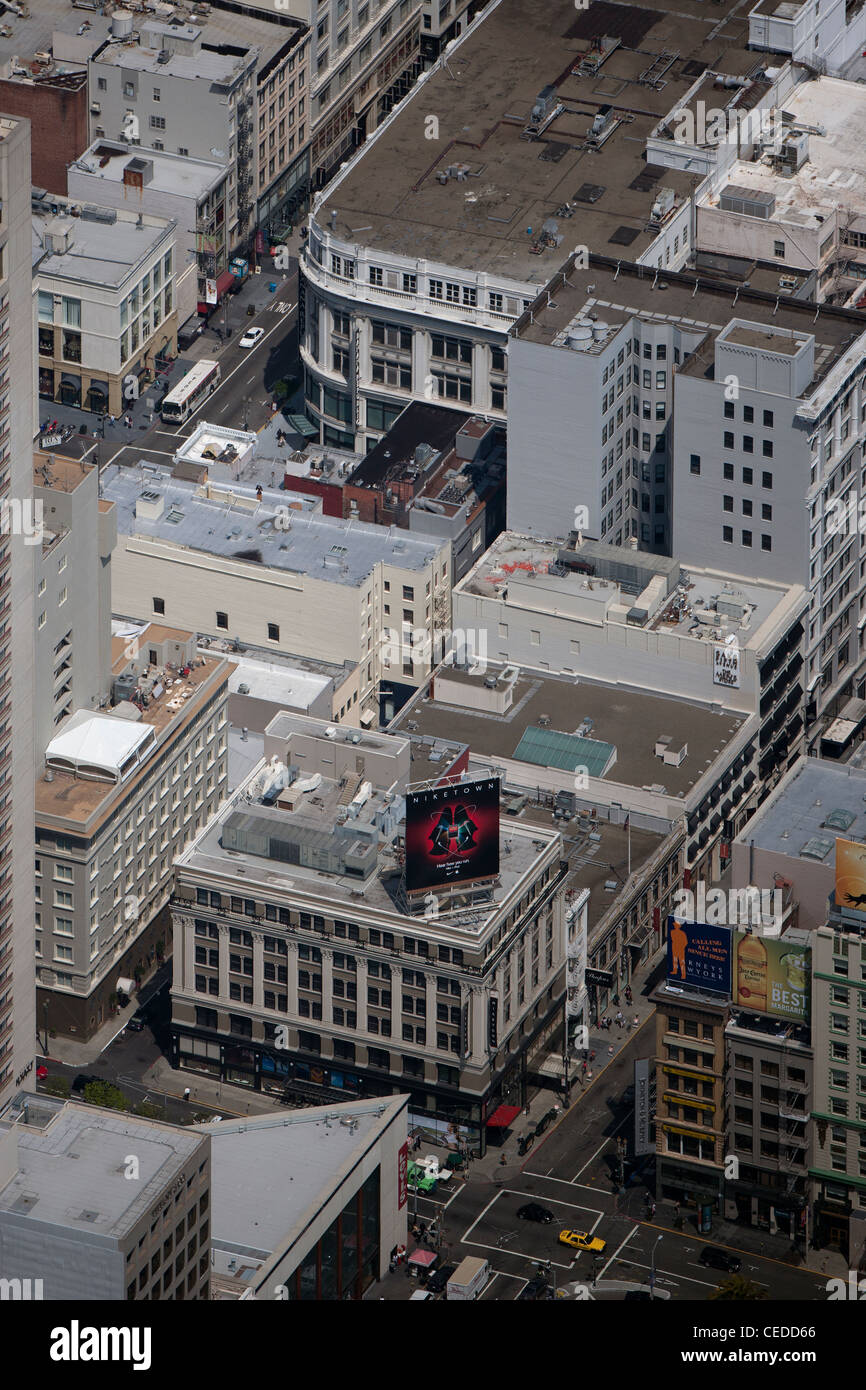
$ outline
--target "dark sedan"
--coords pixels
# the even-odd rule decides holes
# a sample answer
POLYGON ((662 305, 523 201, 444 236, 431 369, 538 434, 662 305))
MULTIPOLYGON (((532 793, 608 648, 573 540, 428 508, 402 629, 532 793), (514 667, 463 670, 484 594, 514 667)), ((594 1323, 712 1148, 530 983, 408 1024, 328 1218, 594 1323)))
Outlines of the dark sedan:
POLYGON ((543 1224, 551 1224, 554 1220, 554 1214, 548 1209, 537 1203, 529 1203, 520 1207, 517 1212, 518 1218, 543 1224))

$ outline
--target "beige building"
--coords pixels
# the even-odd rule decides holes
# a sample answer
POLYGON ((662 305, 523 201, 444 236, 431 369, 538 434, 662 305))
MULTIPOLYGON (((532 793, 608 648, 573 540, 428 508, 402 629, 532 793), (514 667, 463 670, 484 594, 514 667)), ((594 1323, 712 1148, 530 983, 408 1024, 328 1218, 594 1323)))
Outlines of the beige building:
POLYGON ((68 718, 46 748, 43 768, 36 782, 36 946, 39 1025, 47 1031, 89 1037, 100 1027, 117 1003, 168 949, 169 925, 161 913, 171 893, 173 859, 218 810, 227 791, 227 697, 232 663, 219 655, 197 657, 194 634, 150 624, 132 636, 113 639, 113 709, 82 709, 68 718))
POLYGON ((498 873, 487 883, 456 894, 405 894, 405 790, 423 780, 442 778, 449 764, 439 748, 434 761, 406 737, 335 729, 322 721, 282 713, 267 727, 263 760, 178 860, 172 909, 174 932, 173 1035, 174 1065, 259 1090, 331 1101, 350 1095, 410 1095, 410 1119, 441 1140, 459 1133, 483 1152, 487 1118, 499 1103, 525 1104, 528 1072, 562 1024, 564 883, 567 872, 560 833, 548 825, 502 825, 498 873))
POLYGON ((376 724, 380 683, 416 690, 429 675, 433 633, 450 626, 450 540, 312 514, 305 499, 296 510, 286 506, 286 493, 218 483, 184 484, 155 471, 111 468, 103 472, 103 496, 117 505, 119 542, 113 563, 113 611, 138 619, 163 621, 212 637, 224 637, 265 650, 328 662, 357 664, 357 687, 345 712, 348 723, 376 724))
POLYGON ((0 602, 3 608, 0 629, 0 884, 0 1108, 33 1068, 35 1035, 33 958, 32 849, 34 754, 32 716, 34 693, 34 571, 39 540, 39 515, 27 505, 32 497, 32 440, 36 422, 31 275, 30 160, 30 123, 0 116, 0 516, 0 602))
MULTIPOLYGON (((139 211, 79 205, 53 198, 34 202, 33 227, 33 269, 37 287, 38 341, 38 387, 40 397, 99 413, 121 414, 128 396, 153 378, 159 356, 176 354, 177 324, 175 281, 175 221, 139 211)), ((190 264, 183 273, 195 278, 195 266, 190 264)))

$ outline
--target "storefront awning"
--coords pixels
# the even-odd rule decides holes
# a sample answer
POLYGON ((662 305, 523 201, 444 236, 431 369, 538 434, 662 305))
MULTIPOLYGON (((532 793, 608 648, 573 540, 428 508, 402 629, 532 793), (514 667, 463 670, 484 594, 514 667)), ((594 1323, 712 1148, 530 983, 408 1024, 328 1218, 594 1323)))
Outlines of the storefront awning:
POLYGON ((310 422, 304 415, 294 414, 287 414, 285 418, 290 429, 295 433, 301 435, 306 438, 318 437, 318 428, 310 423, 310 422))
POLYGON ((516 1118, 521 1112, 521 1107, 517 1106, 500 1105, 487 1120, 487 1128, 506 1129, 510 1127, 516 1118))
POLYGON ((217 294, 221 297, 234 285, 236 278, 233 272, 229 270, 225 270, 217 277, 216 284, 217 294))

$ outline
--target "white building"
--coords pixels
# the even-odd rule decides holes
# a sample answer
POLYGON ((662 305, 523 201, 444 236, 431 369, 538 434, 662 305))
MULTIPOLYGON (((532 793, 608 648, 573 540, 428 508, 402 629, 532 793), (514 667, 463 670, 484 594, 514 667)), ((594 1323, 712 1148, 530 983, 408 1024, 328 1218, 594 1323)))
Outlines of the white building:
POLYGON ((217 278, 226 268, 231 249, 226 237, 229 174, 225 164, 104 139, 98 139, 69 167, 67 179, 70 200, 153 214, 176 222, 176 278, 178 323, 183 324, 196 310, 206 293, 205 278, 217 278))

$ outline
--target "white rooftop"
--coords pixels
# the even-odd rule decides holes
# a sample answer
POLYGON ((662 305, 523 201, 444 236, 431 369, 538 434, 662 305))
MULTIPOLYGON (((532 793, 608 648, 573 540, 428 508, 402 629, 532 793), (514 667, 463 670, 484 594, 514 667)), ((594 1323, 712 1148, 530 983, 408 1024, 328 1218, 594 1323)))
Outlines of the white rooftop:
MULTIPOLYGON (((81 156, 72 163, 70 171, 73 176, 81 174, 98 181, 123 185, 124 173, 131 160, 146 161, 151 165, 150 176, 144 189, 189 198, 200 199, 227 177, 226 167, 220 163, 105 139, 98 137, 81 156)), ((96 186, 86 194, 96 202, 100 201, 96 186)))
POLYGON ((63 764, 66 769, 85 774, 89 771, 107 774, 117 780, 140 763, 147 746, 156 741, 153 726, 117 714, 99 713, 82 710, 72 715, 63 728, 62 732, 53 738, 46 749, 46 760, 49 766, 58 767, 63 764))
POLYGON ((401 1095, 283 1113, 253 1116, 192 1127, 211 1136, 212 1241, 215 1248, 264 1259, 288 1240, 300 1237, 319 1204, 337 1189, 341 1178, 351 1173, 375 1140, 407 1105, 408 1097, 401 1095))
MULTIPOLYGON (((799 85, 785 98, 784 109, 796 117, 792 130, 804 127, 824 127, 825 135, 809 132, 809 156, 807 162, 790 177, 774 173, 767 155, 758 163, 738 160, 727 169, 725 182, 712 195, 712 204, 716 207, 719 194, 726 184, 774 194, 776 202, 774 218, 813 228, 820 226, 831 210, 842 207, 858 215, 866 215, 866 145, 861 134, 866 126, 866 84, 823 76, 799 85)), ((705 205, 710 199, 704 197, 699 202, 705 205)))
POLYGON ((229 694, 239 693, 239 686, 248 687, 242 693, 256 699, 285 703, 294 708, 307 709, 313 702, 330 684, 330 678, 325 675, 275 662, 267 662, 236 656, 236 666, 229 680, 229 694))

